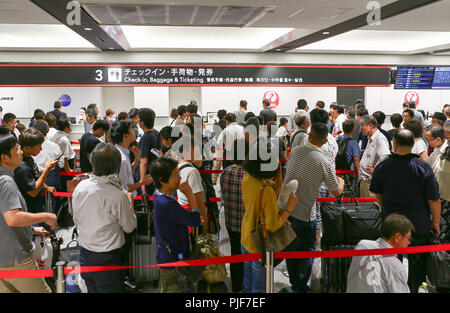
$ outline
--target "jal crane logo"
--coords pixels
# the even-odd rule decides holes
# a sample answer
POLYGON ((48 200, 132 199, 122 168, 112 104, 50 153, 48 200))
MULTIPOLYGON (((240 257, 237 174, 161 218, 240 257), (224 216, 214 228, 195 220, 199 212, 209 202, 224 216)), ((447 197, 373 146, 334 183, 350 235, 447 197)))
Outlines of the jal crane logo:
POLYGON ((417 92, 413 91, 409 91, 405 94, 404 101, 405 102, 409 102, 413 101, 417 104, 415 105, 419 105, 420 99, 419 94, 417 92))
POLYGON ((279 104, 280 98, 277 92, 273 91, 267 91, 264 95, 263 100, 266 99, 268 99, 270 102, 270 108, 272 109, 276 108, 279 104))

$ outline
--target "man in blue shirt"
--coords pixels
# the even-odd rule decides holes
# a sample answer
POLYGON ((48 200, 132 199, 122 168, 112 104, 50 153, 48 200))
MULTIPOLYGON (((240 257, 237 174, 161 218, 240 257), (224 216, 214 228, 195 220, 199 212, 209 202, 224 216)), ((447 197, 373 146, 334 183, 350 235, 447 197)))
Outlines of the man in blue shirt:
MULTIPOLYGON (((375 167, 370 186, 370 191, 374 193, 385 217, 390 214, 395 213, 406 216, 413 224, 416 230, 413 236, 411 246, 426 245, 430 243, 430 230, 434 230, 438 235, 440 232, 441 204, 438 184, 430 166, 416 155, 411 153, 415 138, 410 130, 402 129, 394 133, 393 146, 393 152, 390 157, 381 162, 375 167)), ((410 254, 408 258, 409 264, 408 284, 412 292, 417 292, 419 286, 426 280, 425 265, 426 254, 410 254)))
POLYGON ((343 122, 342 126, 343 126, 344 135, 338 137, 337 140, 339 149, 336 158, 336 170, 359 170, 360 155, 360 151, 358 143, 354 140, 352 136, 355 130, 355 124, 354 120, 348 120, 343 122), (347 164, 341 164, 343 160, 347 164))

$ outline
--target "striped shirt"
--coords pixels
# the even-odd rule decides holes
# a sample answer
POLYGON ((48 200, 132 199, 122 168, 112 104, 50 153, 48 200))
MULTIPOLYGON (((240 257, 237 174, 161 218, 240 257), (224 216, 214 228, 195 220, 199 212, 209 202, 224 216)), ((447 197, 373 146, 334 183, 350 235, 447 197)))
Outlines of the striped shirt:
MULTIPOLYGON (((306 145, 296 147, 292 150, 287 163, 286 176, 284 180, 283 186, 295 179, 298 181, 298 188, 296 192, 296 196, 299 202, 293 210, 291 216, 301 221, 316 220, 315 212, 312 211, 315 201, 319 194, 320 185, 324 182, 330 191, 338 190, 339 186, 334 168, 334 164, 331 164, 320 148, 308 142, 306 145)), ((283 209, 287 207, 287 202, 280 205, 283 209)))
POLYGON ((225 211, 225 224, 231 231, 236 232, 241 232, 241 226, 243 217, 245 210, 244 203, 242 197, 242 192, 241 188, 242 184, 242 180, 245 174, 244 169, 239 167, 235 165, 233 165, 224 169, 224 170, 220 178, 220 182, 222 195, 222 200, 224 205, 225 211))

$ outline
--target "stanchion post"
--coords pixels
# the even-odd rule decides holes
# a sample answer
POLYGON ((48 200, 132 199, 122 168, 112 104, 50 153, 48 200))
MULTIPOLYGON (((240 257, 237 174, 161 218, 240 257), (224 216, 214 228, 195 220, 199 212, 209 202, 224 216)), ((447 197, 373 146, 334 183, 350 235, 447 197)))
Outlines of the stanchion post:
POLYGON ((51 193, 47 191, 45 191, 45 211, 51 213, 52 213, 52 202, 51 193))
POLYGON ((56 281, 56 293, 65 293, 65 285, 64 268, 65 262, 61 261, 60 261, 56 263, 56 270, 57 274, 56 281))
POLYGON ((274 291, 274 253, 273 249, 266 249, 265 254, 265 258, 266 284, 266 293, 273 293, 274 291))

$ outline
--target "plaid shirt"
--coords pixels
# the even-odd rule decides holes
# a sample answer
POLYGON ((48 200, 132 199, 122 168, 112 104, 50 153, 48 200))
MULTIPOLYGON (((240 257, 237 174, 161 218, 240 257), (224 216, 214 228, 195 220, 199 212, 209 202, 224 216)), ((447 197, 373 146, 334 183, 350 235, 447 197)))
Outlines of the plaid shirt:
POLYGON ((225 210, 225 224, 231 231, 236 232, 241 232, 241 226, 243 217, 245 210, 244 203, 242 197, 242 180, 245 174, 245 170, 234 165, 225 168, 220 178, 220 182, 222 195, 222 199, 225 210))

